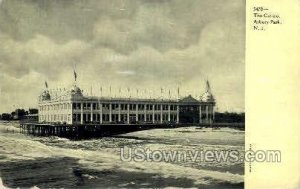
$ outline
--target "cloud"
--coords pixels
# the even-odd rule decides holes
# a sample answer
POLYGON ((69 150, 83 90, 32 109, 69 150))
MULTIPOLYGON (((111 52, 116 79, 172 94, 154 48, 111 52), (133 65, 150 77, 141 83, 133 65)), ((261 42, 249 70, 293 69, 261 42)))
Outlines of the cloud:
POLYGON ((137 73, 135 71, 129 70, 126 70, 122 71, 117 71, 118 74, 130 75, 134 75, 137 73))
POLYGON ((229 109, 244 110, 244 83, 245 9, 245 2, 232 0, 215 0, 199 1, 195 0, 135 1, 119 0, 113 1, 99 0, 80 1, 19 1, 11 0, 2 2, 0 6, 0 83, 1 91, 0 102, 5 105, 0 107, 0 111, 7 111, 17 100, 10 94, 14 94, 19 97, 26 91, 24 105, 32 106, 36 104, 37 95, 43 87, 44 80, 48 81, 50 87, 69 87, 73 81, 73 66, 76 64, 80 86, 86 90, 92 85, 106 87, 111 85, 114 89, 119 87, 146 88, 159 93, 160 86, 175 91, 179 85, 183 94, 191 93, 198 96, 203 92, 205 80, 209 79, 221 111, 229 109))
POLYGON ((0 43, 3 44, 0 48, 0 53, 1 59, 0 68, 4 73, 14 77, 19 78, 25 75, 30 73, 31 70, 36 71, 43 74, 47 77, 55 80, 61 73, 62 68, 65 69, 70 69, 74 63, 77 57, 79 57, 84 50, 88 49, 89 45, 81 41, 77 40, 73 40, 63 44, 58 44, 49 38, 45 36, 41 35, 36 35, 35 37, 25 42, 16 41, 6 36, 1 36, 0 43))

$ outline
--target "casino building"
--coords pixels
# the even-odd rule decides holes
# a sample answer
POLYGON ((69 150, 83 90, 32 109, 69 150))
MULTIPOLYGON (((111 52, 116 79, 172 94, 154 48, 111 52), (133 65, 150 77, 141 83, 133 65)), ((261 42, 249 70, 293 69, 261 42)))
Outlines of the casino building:
POLYGON ((197 99, 190 95, 176 100, 164 99, 153 99, 131 98, 117 98, 103 97, 85 96, 80 88, 75 83, 70 90, 65 90, 59 95, 55 95, 46 88, 39 97, 39 101, 38 105, 39 113, 38 117, 40 123, 54 123, 76 125, 99 124, 208 124, 213 122, 214 118, 214 112, 215 100, 210 89, 208 80, 206 83, 206 91, 197 99))

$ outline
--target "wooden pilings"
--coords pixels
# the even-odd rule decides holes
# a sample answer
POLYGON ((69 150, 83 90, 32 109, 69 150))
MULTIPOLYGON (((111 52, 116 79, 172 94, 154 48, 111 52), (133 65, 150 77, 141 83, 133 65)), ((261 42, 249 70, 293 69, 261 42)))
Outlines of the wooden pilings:
POLYGON ((37 136, 56 136, 70 138, 88 138, 92 137, 103 136, 103 133, 100 125, 68 125, 48 124, 34 124, 27 123, 25 124, 20 124, 20 133, 32 135, 37 136))
POLYGON ((28 124, 20 124, 20 133, 29 134, 37 136, 57 136, 61 137, 76 136, 76 134, 78 126, 61 125, 57 125, 39 124, 30 124, 26 123, 28 124))
POLYGON ((143 130, 157 128, 169 128, 171 127, 164 124, 157 124, 159 125, 151 124, 147 125, 127 124, 119 125, 109 124, 103 125, 105 124, 99 125, 94 124, 82 125, 73 125, 51 124, 45 124, 29 123, 20 124, 20 133, 28 134, 36 136, 55 136, 69 138, 93 138, 105 136, 109 136, 119 134, 131 132, 139 130, 143 130))
MULTIPOLYGON (((77 139, 86 138, 93 138, 105 136, 109 136, 142 130, 161 128, 172 128, 186 126, 195 126, 195 124, 188 125, 186 124, 183 125, 179 124, 172 125, 164 124, 118 124, 120 125, 114 124, 101 124, 75 125, 53 124, 45 124, 29 123, 20 124, 20 132, 26 134, 37 136, 54 136, 77 139)), ((241 124, 227 123, 226 124, 218 123, 212 124, 200 124, 197 126, 206 127, 226 127, 239 128, 243 129, 245 125, 241 124)))

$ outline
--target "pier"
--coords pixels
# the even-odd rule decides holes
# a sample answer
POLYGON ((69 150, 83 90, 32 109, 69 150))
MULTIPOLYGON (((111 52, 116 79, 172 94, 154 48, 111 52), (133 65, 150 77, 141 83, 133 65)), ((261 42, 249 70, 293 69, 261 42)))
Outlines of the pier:
POLYGON ((100 124, 102 125, 96 124, 77 125, 55 124, 28 123, 20 123, 20 133, 27 134, 35 136, 56 136, 65 138, 76 139, 101 138, 100 137, 110 136, 132 132, 136 131, 152 129, 161 129, 172 128, 185 127, 196 126, 200 128, 205 127, 210 127, 214 129, 218 129, 222 127, 228 127, 237 129, 242 130, 245 128, 244 123, 224 123, 202 124, 197 125, 193 124, 100 124))
POLYGON ((160 124, 156 125, 150 124, 146 125, 130 124, 103 124, 101 125, 97 124, 75 125, 53 124, 26 123, 22 123, 20 126, 20 133, 28 134, 36 136, 56 136, 61 137, 78 139, 85 138, 95 138, 114 135, 119 134, 143 130, 158 128, 173 128, 176 126, 160 124))

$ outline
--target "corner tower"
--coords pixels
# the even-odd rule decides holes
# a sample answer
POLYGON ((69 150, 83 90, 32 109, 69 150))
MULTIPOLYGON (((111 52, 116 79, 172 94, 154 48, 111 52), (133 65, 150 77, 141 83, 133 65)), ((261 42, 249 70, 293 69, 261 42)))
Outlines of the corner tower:
POLYGON ((215 99, 211 91, 210 85, 208 79, 206 82, 206 87, 205 91, 200 97, 199 117, 199 123, 201 124, 205 123, 205 124, 209 123, 210 125, 213 121, 215 112, 214 114, 215 99))

